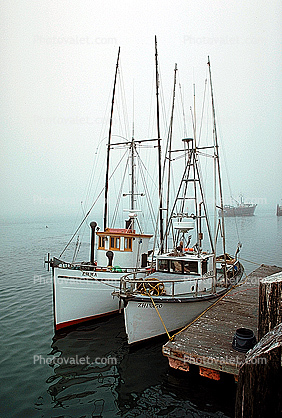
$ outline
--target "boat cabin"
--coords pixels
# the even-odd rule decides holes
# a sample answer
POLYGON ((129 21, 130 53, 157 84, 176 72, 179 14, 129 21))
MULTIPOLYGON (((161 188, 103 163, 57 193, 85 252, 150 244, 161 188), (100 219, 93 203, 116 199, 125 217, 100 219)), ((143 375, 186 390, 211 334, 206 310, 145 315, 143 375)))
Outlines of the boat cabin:
POLYGON ((203 275, 212 270, 213 268, 213 254, 201 254, 194 253, 190 254, 184 254, 181 256, 175 256, 167 254, 157 257, 157 271, 171 273, 193 275, 203 275))
POLYGON ((148 250, 148 246, 152 235, 144 234, 138 234, 135 230, 131 229, 107 228, 102 232, 98 231, 96 234, 98 239, 96 257, 97 265, 100 266, 117 267, 122 266, 122 268, 138 268, 147 266, 148 250))

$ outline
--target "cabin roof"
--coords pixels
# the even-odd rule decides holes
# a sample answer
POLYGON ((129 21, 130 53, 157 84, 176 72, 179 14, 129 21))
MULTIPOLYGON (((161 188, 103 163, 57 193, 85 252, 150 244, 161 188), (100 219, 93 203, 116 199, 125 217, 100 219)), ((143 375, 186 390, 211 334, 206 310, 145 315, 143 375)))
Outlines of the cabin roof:
POLYGON ((157 258, 158 260, 165 259, 180 261, 183 260, 183 261, 187 261, 189 260, 194 261, 201 260, 209 258, 214 255, 212 253, 208 253, 206 254, 202 253, 199 255, 196 253, 187 252, 182 255, 170 255, 170 253, 166 254, 158 255, 157 258))
POLYGON ((113 228, 106 228, 106 230, 97 232, 97 235, 100 236, 109 236, 109 235, 113 236, 117 236, 122 237, 120 236, 127 237, 139 237, 150 238, 154 235, 146 234, 138 234, 134 231, 136 230, 129 229, 113 228))

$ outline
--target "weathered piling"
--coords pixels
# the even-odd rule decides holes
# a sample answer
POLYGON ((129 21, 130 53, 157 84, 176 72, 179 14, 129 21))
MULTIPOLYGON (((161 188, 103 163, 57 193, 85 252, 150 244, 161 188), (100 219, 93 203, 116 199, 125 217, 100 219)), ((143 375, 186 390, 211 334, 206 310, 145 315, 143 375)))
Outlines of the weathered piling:
POLYGON ((282 273, 280 272, 260 280, 260 284, 259 291, 259 313, 258 336, 258 341, 260 339, 277 325, 282 322, 282 273))
POLYGON ((249 351, 243 364, 240 369, 236 395, 235 414, 235 418, 248 418, 252 417, 261 418, 274 418, 282 416, 282 384, 281 361, 282 333, 282 324, 280 324, 264 336, 260 341, 253 349, 249 351))
POLYGON ((235 413, 235 418, 245 418, 254 417, 258 418, 269 417, 282 417, 282 379, 281 358, 282 336, 282 272, 260 279, 259 296, 259 310, 258 333, 259 342, 253 349, 249 351, 239 371, 238 383, 236 396, 235 413))

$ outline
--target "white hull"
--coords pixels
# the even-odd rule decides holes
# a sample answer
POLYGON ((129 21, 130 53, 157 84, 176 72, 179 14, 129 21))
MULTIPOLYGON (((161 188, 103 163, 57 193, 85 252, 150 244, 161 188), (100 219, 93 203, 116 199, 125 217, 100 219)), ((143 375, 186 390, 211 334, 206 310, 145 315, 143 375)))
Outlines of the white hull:
POLYGON ((119 308, 119 301, 111 295, 113 291, 119 290, 120 282, 120 273, 106 272, 97 272, 94 279, 84 274, 79 270, 54 267, 53 272, 55 329, 58 330, 62 328, 99 317, 117 312, 119 308))
POLYGON ((117 298, 113 298, 112 293, 120 291, 120 284, 121 278, 127 274, 135 272, 137 278, 143 278, 145 275, 145 268, 141 268, 142 263, 147 266, 148 246, 151 235, 140 234, 136 234, 135 230, 127 229, 114 229, 108 228, 103 232, 96 232, 99 238, 98 247, 96 254, 97 262, 94 258, 94 242, 93 244, 96 223, 94 223, 92 234, 91 255, 92 263, 70 264, 55 258, 49 261, 52 267, 53 277, 53 294, 55 329, 57 330, 69 326, 106 315, 117 313, 120 308, 120 303, 117 298), (119 266, 127 266, 122 268, 119 266), (138 268, 138 275, 136 272, 138 268))
MULTIPOLYGON (((159 316, 150 298, 143 296, 139 298, 137 297, 133 300, 128 300, 124 309, 125 326, 129 344, 135 343, 141 341, 155 337, 166 333, 165 329, 159 316)), ((214 302, 218 296, 213 297, 215 298, 209 299, 197 298, 178 301, 173 300, 169 301, 164 301, 168 298, 156 297, 152 298, 167 329, 170 332, 183 327, 193 320, 195 318, 214 302)))

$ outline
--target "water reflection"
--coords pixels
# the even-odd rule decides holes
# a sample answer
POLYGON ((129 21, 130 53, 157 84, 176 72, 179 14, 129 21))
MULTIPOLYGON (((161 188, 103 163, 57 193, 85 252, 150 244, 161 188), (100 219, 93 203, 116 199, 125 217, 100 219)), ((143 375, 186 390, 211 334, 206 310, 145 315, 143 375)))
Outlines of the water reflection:
POLYGON ((80 416, 95 417, 151 417, 155 416, 170 417, 218 417, 233 416, 235 389, 233 382, 228 384, 228 393, 222 394, 227 389, 222 383, 209 381, 198 376, 197 372, 191 374, 175 373, 169 369, 167 359, 161 355, 161 348, 166 339, 131 347, 127 344, 122 314, 87 326, 81 326, 77 329, 54 336, 49 356, 55 360, 50 365, 52 372, 47 381, 48 385, 48 392, 52 400, 52 406, 59 416, 76 417, 80 416))

